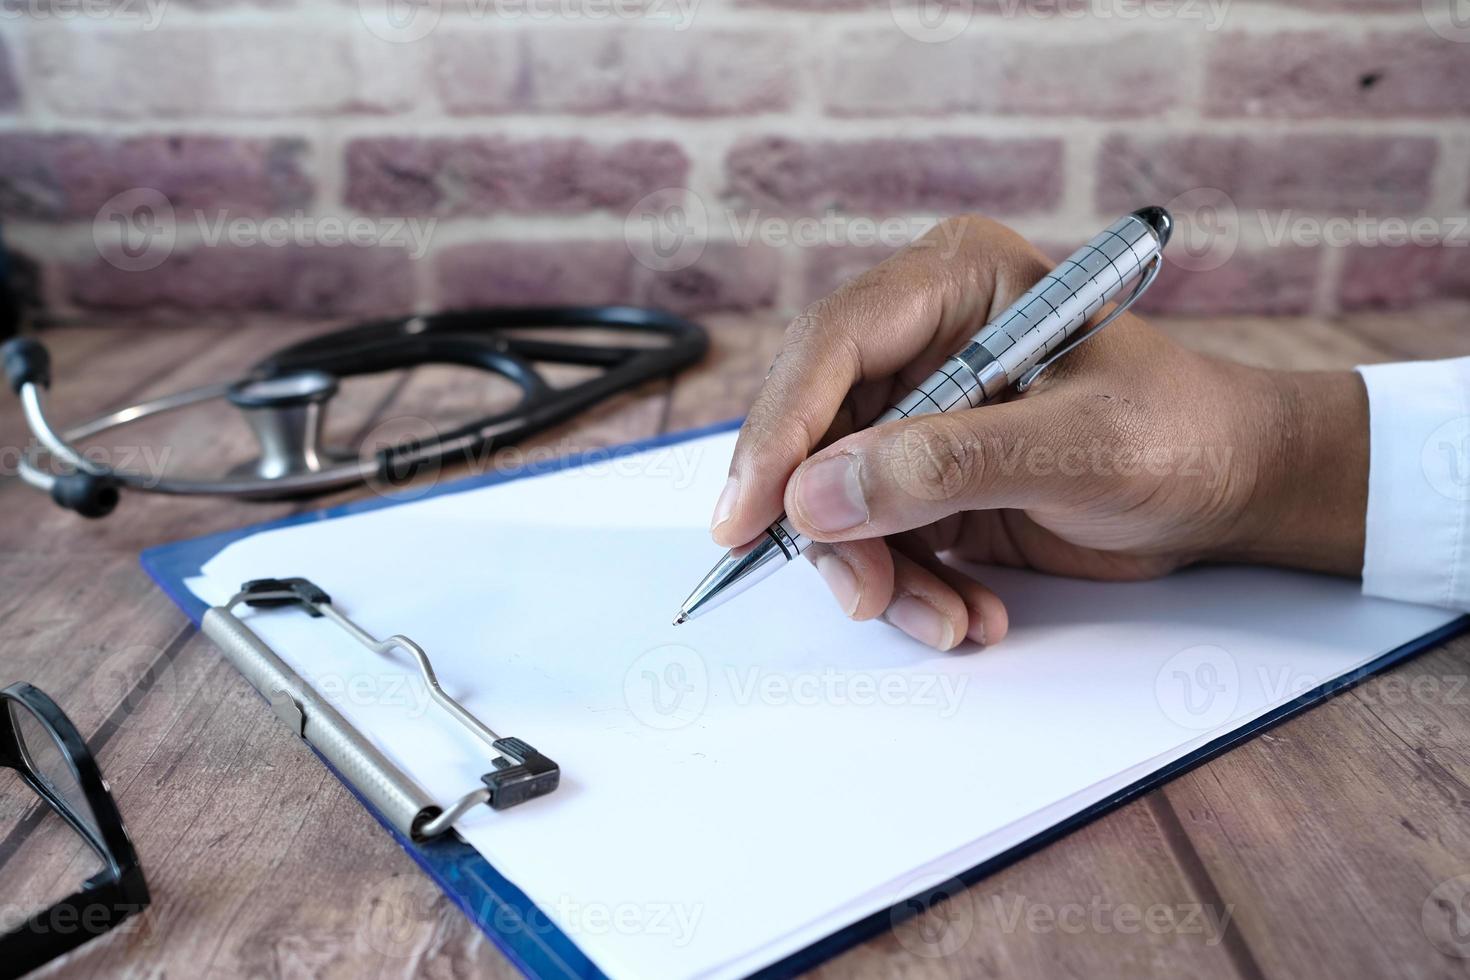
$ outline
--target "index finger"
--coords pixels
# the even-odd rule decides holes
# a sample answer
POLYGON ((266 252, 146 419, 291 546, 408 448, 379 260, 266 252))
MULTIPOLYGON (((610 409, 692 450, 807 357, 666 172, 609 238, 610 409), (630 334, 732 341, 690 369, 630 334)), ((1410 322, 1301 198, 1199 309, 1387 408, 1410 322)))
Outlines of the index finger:
POLYGON ((968 216, 945 221, 919 240, 834 292, 794 320, 737 439, 728 480, 715 509, 711 532, 716 542, 731 548, 753 539, 780 516, 787 480, 829 430, 851 388, 860 381, 887 377, 916 362, 943 359, 960 338, 974 332, 991 314, 999 293, 1021 293, 1045 271, 1035 251, 1020 237, 989 220, 968 216), (1031 282, 1019 282, 1039 265, 1031 282))

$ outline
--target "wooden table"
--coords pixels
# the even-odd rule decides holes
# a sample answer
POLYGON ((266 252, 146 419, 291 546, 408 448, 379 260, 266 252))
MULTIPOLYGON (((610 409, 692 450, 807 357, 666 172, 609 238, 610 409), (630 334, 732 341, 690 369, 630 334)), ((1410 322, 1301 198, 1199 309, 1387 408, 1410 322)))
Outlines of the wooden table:
MULTIPOLYGON (((147 914, 48 969, 56 975, 513 976, 515 971, 417 868, 137 567, 144 546, 277 517, 303 506, 131 496, 106 522, 83 522, 17 481, 13 452, 28 442, 8 394, 0 418, 0 447, 10 447, 0 482, 0 685, 24 678, 61 702, 97 752, 137 845, 155 900, 147 914)), ((1143 797, 896 929, 820 967, 829 976, 1098 976, 1227 977, 1464 976, 1470 961, 1444 952, 1470 856, 1470 641, 1464 638, 1422 655, 1143 797)), ((266 350, 321 326, 252 321, 187 327, 95 326, 61 328, 47 335, 57 367, 55 417, 67 419, 191 383, 225 377, 266 350)), ((1169 322, 1164 326, 1189 345, 1269 363, 1321 368, 1381 360, 1470 353, 1470 312, 1447 308, 1407 317, 1169 322)), ((536 442, 562 450, 611 444, 737 415, 750 400, 779 342, 780 322, 716 317, 712 356, 674 383, 660 381, 536 442)), ((86 855, 57 819, 38 813, 8 773, 0 781, 0 894, 57 897, 82 879, 86 855)), ((474 410, 484 399, 484 382, 461 372, 424 368, 411 381, 356 384, 341 414, 359 430, 412 431, 415 417, 474 410)), ((178 459, 220 459, 238 441, 197 427, 162 430, 178 459)), ((1457 921, 1470 927, 1470 904, 1457 921)))

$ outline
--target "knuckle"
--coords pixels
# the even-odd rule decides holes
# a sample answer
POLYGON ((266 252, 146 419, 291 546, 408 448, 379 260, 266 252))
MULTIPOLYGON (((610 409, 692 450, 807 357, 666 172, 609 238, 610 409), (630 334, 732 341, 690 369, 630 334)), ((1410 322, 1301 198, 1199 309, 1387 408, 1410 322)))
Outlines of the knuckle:
POLYGON ((809 449, 807 428, 797 417, 789 413, 773 412, 763 412, 758 415, 753 412, 746 422, 746 432, 749 438, 750 456, 761 459, 782 458, 801 458, 809 449))
POLYGON ((788 324, 783 337, 783 347, 790 349, 802 346, 820 334, 830 318, 830 300, 821 300, 808 307, 788 324))
POLYGON ((1026 238, 1007 225, 979 212, 968 212, 945 219, 928 234, 952 240, 963 240, 972 247, 990 252, 1010 252, 1035 251, 1026 238))
POLYGON ((768 386, 781 376, 795 356, 810 346, 824 331, 827 318, 822 311, 823 301, 811 306, 790 321, 784 331, 780 344, 763 381, 768 386))
POLYGON ((767 381, 795 372, 805 372, 821 365, 844 362, 852 363, 855 352, 852 339, 845 331, 838 304, 830 297, 811 305, 787 325, 777 355, 767 376, 767 381))
POLYGON ((900 490, 911 497, 928 501, 954 500, 982 478, 983 460, 975 444, 952 427, 921 421, 905 428, 893 445, 890 469, 900 490))

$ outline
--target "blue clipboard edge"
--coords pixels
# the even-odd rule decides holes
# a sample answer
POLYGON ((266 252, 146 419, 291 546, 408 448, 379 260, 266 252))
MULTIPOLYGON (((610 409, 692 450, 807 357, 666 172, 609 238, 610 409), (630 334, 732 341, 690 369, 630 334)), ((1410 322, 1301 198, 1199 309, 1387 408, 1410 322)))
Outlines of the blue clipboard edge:
MULTIPOLYGON (((795 976, 892 927, 928 905, 977 882, 1316 705, 1470 629, 1470 615, 1465 615, 1356 669, 1307 692, 1007 850, 888 909, 871 914, 751 975, 762 980, 795 976)), ((606 975, 520 890, 469 845, 458 839, 419 845, 402 836, 329 762, 321 760, 442 890, 526 976, 537 978, 599 979, 606 975)), ((231 543, 267 530, 330 519, 596 463, 739 428, 740 418, 602 449, 573 454, 542 465, 468 476, 410 496, 371 498, 147 549, 139 557, 144 570, 197 626, 208 607, 188 590, 184 580, 199 573, 205 562, 231 543)))

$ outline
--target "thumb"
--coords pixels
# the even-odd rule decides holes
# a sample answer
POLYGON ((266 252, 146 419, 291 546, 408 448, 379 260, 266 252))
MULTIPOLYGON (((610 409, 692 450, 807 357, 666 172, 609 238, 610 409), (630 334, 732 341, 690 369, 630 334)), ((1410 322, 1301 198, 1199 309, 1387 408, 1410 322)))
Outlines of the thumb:
POLYGON ((945 414, 934 414, 897 421, 849 435, 809 458, 794 473, 784 492, 786 511, 799 531, 818 541, 842 541, 889 535, 927 525, 960 511, 1002 508, 1028 508, 1067 501, 1079 481, 1040 477, 1028 463, 1028 456, 1039 447, 1049 447, 1058 430, 1051 424, 1046 399, 1028 398, 945 414))

